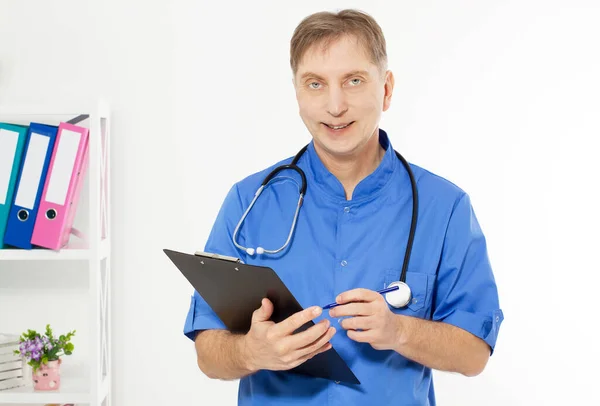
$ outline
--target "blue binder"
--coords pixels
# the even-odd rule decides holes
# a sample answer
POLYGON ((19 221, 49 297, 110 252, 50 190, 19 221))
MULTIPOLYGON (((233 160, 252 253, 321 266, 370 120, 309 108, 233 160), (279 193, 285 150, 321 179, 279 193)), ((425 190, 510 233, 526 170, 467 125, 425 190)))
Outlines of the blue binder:
POLYGON ((59 126, 54 126, 38 123, 30 123, 22 160, 20 165, 18 177, 4 237, 4 244, 19 248, 32 249, 31 239, 44 186, 59 126))
POLYGON ((4 248, 3 239, 11 206, 22 157, 27 134, 28 127, 20 125, 5 123, 0 123, 0 249, 4 248))

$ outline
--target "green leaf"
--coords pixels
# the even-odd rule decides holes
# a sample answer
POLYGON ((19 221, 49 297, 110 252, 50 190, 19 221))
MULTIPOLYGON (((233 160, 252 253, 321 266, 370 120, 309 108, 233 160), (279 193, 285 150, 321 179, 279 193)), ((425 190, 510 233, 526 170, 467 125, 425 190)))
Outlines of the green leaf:
POLYGON ((28 364, 29 365, 32 367, 34 372, 35 372, 39 369, 40 365, 39 361, 36 361, 32 359, 32 360, 29 361, 28 364))
POLYGON ((53 331, 52 333, 52 329, 51 329, 49 324, 47 324, 46 327, 46 334, 49 338, 52 337, 53 331))

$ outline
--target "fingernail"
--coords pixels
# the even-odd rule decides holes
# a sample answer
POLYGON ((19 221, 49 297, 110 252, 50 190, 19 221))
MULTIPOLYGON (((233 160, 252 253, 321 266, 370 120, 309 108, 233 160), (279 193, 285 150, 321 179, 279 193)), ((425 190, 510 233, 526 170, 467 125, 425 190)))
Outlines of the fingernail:
POLYGON ((315 315, 319 315, 321 312, 321 308, 319 307, 317 307, 313 309, 313 314, 315 315))
POLYGON ((341 299, 341 295, 340 295, 336 297, 336 302, 339 303, 340 303, 341 299))

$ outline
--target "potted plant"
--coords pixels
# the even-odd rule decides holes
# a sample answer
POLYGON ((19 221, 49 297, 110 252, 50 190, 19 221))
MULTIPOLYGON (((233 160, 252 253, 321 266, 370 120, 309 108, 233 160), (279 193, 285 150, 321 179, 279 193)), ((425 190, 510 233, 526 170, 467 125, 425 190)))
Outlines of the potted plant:
POLYGON ((58 390, 60 387, 60 365, 62 361, 61 356, 72 354, 74 346, 70 341, 75 334, 75 330, 55 338, 49 324, 46 327, 45 334, 41 334, 33 330, 28 330, 20 336, 19 345, 19 350, 15 350, 14 353, 23 357, 27 360, 27 364, 32 367, 32 377, 35 390, 47 391, 48 390, 58 390))

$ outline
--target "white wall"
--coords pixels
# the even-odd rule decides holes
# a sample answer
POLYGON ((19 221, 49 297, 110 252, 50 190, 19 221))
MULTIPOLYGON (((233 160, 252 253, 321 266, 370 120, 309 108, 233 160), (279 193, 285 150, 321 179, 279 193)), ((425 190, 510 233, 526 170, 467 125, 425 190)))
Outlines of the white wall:
POLYGON ((324 8, 359 7, 377 17, 386 34, 391 69, 396 73, 396 87, 391 110, 384 115, 383 126, 390 134, 395 147, 412 161, 454 181, 470 193, 488 240, 505 316, 496 352, 483 375, 473 378, 436 373, 437 396, 441 405, 600 404, 594 377, 600 351, 592 333, 600 270, 597 259, 600 198, 597 194, 600 165, 597 161, 600 100, 599 6, 593 1, 348 1, 258 2, 172 1, 0 1, 0 104, 59 101, 70 102, 106 96, 113 106, 112 137, 114 258, 113 262, 114 406, 174 404, 236 404, 238 383, 209 381, 196 368, 192 343, 181 334, 191 289, 160 251, 165 247, 190 251, 202 247, 220 203, 232 182, 294 152, 310 139, 297 114, 288 62, 289 39, 296 24, 307 14, 324 8), (155 368, 140 367, 142 361, 152 361, 155 368))

